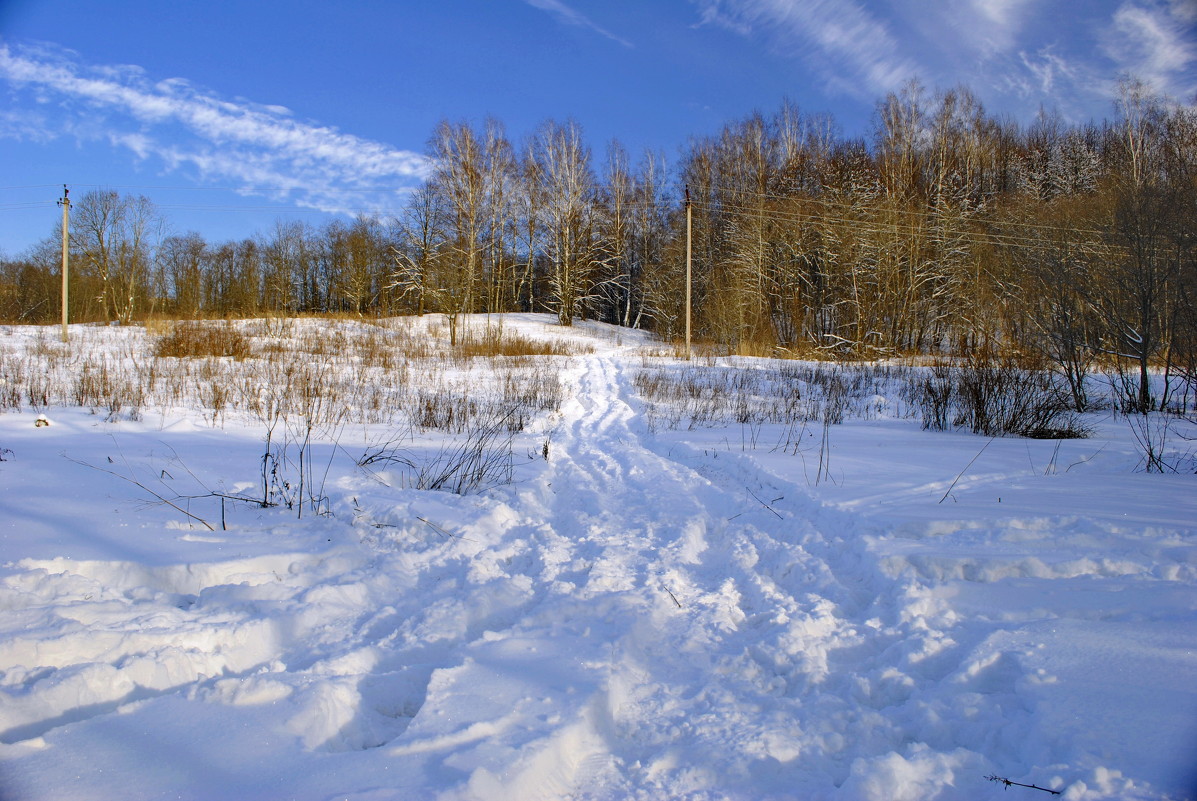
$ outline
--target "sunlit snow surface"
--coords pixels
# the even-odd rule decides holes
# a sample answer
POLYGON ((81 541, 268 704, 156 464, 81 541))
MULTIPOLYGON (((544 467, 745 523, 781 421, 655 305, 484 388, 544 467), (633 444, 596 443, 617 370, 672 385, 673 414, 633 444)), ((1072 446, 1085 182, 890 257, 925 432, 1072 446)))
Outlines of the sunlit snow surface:
MULTIPOLYGON (((987 781, 987 775, 1058 790, 1068 799, 1192 799, 1197 789, 1197 479, 1192 475, 1145 475, 1126 423, 1096 415, 1092 438, 1066 442, 995 439, 966 471, 986 440, 965 433, 926 433, 890 399, 879 399, 876 417, 830 428, 829 471, 818 470, 821 426, 783 454, 777 430, 650 428, 633 382, 647 339, 581 324, 569 336, 591 338, 595 351, 568 360, 568 401, 517 437, 514 483, 467 497, 388 486, 353 462, 379 430, 347 426, 339 449, 317 446, 332 514, 320 517, 230 503, 222 531, 218 502, 196 498, 188 511, 216 524, 212 532, 105 470, 163 482, 197 480, 230 492, 260 480, 261 428, 232 414, 214 428, 197 412, 144 410, 142 420, 110 422, 80 409, 47 408, 51 427, 35 427, 32 410, 0 416, 0 559, 0 799, 562 799, 1034 799, 1048 794, 987 781)), ((536 337, 555 335, 545 317, 509 319, 536 337)))

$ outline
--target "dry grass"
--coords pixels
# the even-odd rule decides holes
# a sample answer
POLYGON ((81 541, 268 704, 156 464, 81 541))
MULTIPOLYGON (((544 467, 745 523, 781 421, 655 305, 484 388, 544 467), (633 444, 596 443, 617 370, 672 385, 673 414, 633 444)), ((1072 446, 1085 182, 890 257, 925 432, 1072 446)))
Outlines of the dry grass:
POLYGON ((110 419, 139 417, 148 410, 198 408, 214 426, 236 414, 252 422, 268 419, 302 417, 316 426, 331 427, 347 422, 393 424, 412 429, 433 429, 456 433, 471 430, 479 419, 491 420, 500 408, 506 425, 520 431, 536 414, 559 405, 564 395, 558 379, 561 363, 580 349, 552 342, 541 342, 495 325, 466 332, 456 348, 450 348, 443 323, 433 317, 380 320, 282 318, 154 324, 151 328, 82 326, 73 331, 70 345, 60 344, 49 329, 11 327, 0 351, 0 410, 41 409, 53 406, 81 406, 110 419))
POLYGON ((173 325, 153 342, 153 355, 157 357, 176 358, 229 357, 241 361, 251 354, 250 342, 240 329, 228 321, 221 323, 178 322, 173 325))
POLYGON ((147 327, 75 326, 69 344, 59 343, 52 328, 4 327, 0 339, 0 411, 79 406, 110 421, 197 414, 214 427, 231 422, 261 431, 264 441, 258 489, 235 500, 319 514, 328 514, 328 500, 323 491, 324 473, 313 462, 316 443, 338 445, 348 425, 379 425, 389 443, 404 443, 402 454, 392 448, 391 470, 403 469, 403 485, 468 493, 509 480, 514 459, 513 438, 544 411, 559 408, 565 394, 559 378, 568 359, 585 348, 534 339, 496 325, 466 327, 457 347, 451 347, 440 317, 364 321, 359 319, 273 318, 237 321, 156 322, 147 327))
POLYGON ((693 427, 720 425, 730 422, 783 422, 822 419, 826 400, 833 397, 842 407, 839 418, 845 413, 864 418, 872 416, 871 398, 888 393, 892 382, 903 379, 908 372, 907 368, 866 365, 837 365, 832 363, 734 357, 719 362, 655 365, 647 360, 634 381, 650 407, 650 414, 662 414, 693 427))
POLYGON ((1074 437, 1087 435, 1076 415, 1068 413, 1064 392, 1051 372, 1014 354, 979 353, 972 354, 957 364, 941 360, 932 367, 854 362, 847 363, 811 362, 735 357, 684 364, 659 364, 647 359, 635 382, 645 400, 649 426, 698 428, 741 424, 755 444, 756 430, 766 423, 783 425, 783 439, 810 423, 837 424, 848 418, 866 419, 878 415, 877 398, 883 398, 889 415, 921 418, 925 428, 936 430, 964 428, 985 436, 1074 437))
POLYGON ((592 349, 569 345, 559 340, 553 341, 541 341, 526 337, 516 332, 506 331, 500 326, 487 326, 480 332, 469 330, 461 337, 455 352, 466 358, 497 358, 557 356, 572 356, 583 352, 590 353, 592 349))

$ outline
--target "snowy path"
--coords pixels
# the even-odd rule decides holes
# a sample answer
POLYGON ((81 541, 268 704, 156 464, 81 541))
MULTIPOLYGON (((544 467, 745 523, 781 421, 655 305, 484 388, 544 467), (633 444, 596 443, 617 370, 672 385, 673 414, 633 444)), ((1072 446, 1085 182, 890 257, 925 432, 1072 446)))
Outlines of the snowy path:
MULTIPOLYGON (((936 728, 916 719, 926 711, 883 715, 878 711, 906 704, 916 683, 941 680, 960 665, 944 652, 957 649, 917 611, 888 607, 887 581, 854 549, 820 535, 794 486, 780 487, 731 454, 699 459, 703 473, 649 448, 638 420, 625 363, 607 355, 586 359, 575 397, 551 446, 551 470, 514 502, 526 518, 503 538, 509 557, 494 563, 500 581, 528 590, 525 603, 509 625, 492 627, 463 649, 463 665, 436 673, 423 708, 392 750, 397 755, 451 756, 451 765, 469 777, 461 795, 484 798, 749 797, 815 798, 848 788, 848 794, 865 796, 878 759, 881 774, 905 768, 917 773, 924 791, 952 783, 955 770, 984 768, 976 754, 955 753, 954 735, 986 737, 984 732, 939 731, 947 752, 898 756, 909 743, 936 740, 936 728), (919 662, 917 682, 899 668, 919 662)), ((999 691, 1002 678, 986 665, 972 665, 960 691, 986 682, 999 691)), ((1028 733, 1016 710, 997 711, 1009 717, 1005 736, 1017 740, 1028 733)))
MULTIPOLYGON (((1124 546, 1118 559, 1079 557, 1086 549, 1138 537, 1095 518, 1015 519, 995 528, 940 524, 952 538, 910 533, 901 524, 815 500, 797 461, 648 433, 632 381, 635 360, 618 347, 576 359, 565 379, 574 390, 554 423, 546 460, 532 453, 514 485, 473 498, 396 489, 357 471, 336 478, 334 518, 186 535, 160 554, 150 540, 124 542, 127 558, 28 558, 10 566, 0 585, 0 799, 188 798, 420 799, 948 799, 1005 798, 1003 787, 982 780, 992 773, 1061 784, 1084 772, 1074 798, 1162 798, 1158 791, 1103 767, 1109 754, 1130 753, 1155 776, 1176 776, 1175 746, 1187 733, 1163 712, 1195 706, 1197 631, 1192 614, 1197 558, 1190 527, 1124 546), (1125 673, 1113 698, 1093 667, 1125 673), (1057 560, 1040 546, 1067 541, 1057 560), (1126 726, 1137 705, 1152 715, 1126 726)), ((23 489, 39 509, 38 488, 62 463, 51 454, 22 464, 23 489)), ((63 520, 86 518, 60 503, 63 520)))

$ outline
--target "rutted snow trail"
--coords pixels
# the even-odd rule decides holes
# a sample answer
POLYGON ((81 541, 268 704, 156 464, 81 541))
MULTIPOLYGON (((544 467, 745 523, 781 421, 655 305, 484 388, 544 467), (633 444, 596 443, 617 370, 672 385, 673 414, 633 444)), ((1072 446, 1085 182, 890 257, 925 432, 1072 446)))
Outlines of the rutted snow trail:
MULTIPOLYGON (((465 649, 462 666, 435 673, 422 710, 392 750, 398 756, 452 749, 451 765, 467 775, 460 797, 529 799, 567 797, 812 798, 832 794, 852 778, 853 760, 865 750, 887 758, 907 740, 899 725, 870 711, 903 700, 911 681, 873 657, 900 636, 877 620, 871 638, 852 625, 866 598, 855 598, 830 563, 806 550, 805 543, 831 552, 809 522, 777 509, 785 495, 727 457, 729 473, 710 468, 709 477, 646 446, 624 362, 607 355, 585 359, 576 391, 551 446, 551 470, 533 487, 522 489, 518 504, 529 520, 546 521, 523 536, 505 568, 510 576, 528 575, 535 598, 509 627, 488 632, 465 649), (863 660, 875 676, 845 669, 849 660, 863 660)), ((936 755, 919 769, 931 774, 925 788, 950 779, 955 758, 936 755)), ((840 553, 843 570, 862 570, 858 558, 840 553)))

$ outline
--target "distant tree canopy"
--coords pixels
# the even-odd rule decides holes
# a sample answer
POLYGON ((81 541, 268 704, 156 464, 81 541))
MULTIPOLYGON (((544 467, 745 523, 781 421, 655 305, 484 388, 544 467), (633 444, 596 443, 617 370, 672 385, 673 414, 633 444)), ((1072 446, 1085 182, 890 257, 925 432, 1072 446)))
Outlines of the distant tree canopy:
MULTIPOLYGON (((243 242, 209 243, 199 233, 171 234, 149 199, 92 191, 72 205, 72 320, 132 320, 151 315, 210 317, 308 313, 375 315, 445 313, 451 320, 470 312, 546 311, 568 326, 577 317, 651 329, 674 338, 684 329, 685 187, 689 189, 692 219, 695 335, 742 353, 784 351, 861 358, 999 347, 1041 355, 1075 381, 1074 402, 1084 408, 1083 374, 1101 353, 1132 361, 1145 375, 1149 364, 1164 362, 1192 372, 1197 280, 1197 109, 1152 94, 1140 81, 1124 80, 1114 120, 1077 126, 1043 111, 1029 127, 989 115, 966 87, 931 94, 915 81, 877 102, 872 138, 844 138, 829 117, 804 113, 792 104, 729 123, 715 136, 692 139, 670 172, 658 153, 633 158, 615 141, 595 157, 576 121, 547 121, 520 143, 512 143, 500 122, 440 122, 427 143, 434 170, 396 219, 359 218, 318 227, 288 221, 243 242)), ((58 232, 23 256, 0 264, 0 320, 42 324, 58 319, 58 232)), ((1144 378, 1139 402, 1151 403, 1144 378)))

